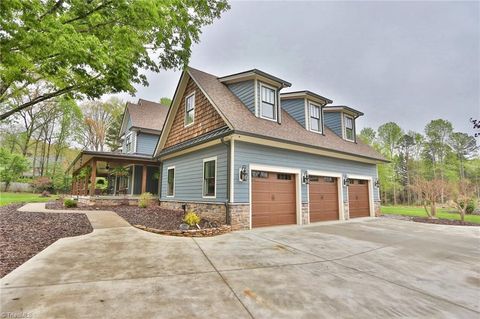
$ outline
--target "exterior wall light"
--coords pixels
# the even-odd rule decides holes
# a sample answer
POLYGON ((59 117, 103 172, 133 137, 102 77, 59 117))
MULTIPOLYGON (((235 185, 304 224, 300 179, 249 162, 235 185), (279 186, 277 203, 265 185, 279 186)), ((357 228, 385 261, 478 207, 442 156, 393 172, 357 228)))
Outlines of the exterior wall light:
POLYGON ((377 188, 380 188, 380 183, 378 178, 376 178, 374 182, 374 186, 377 188))
POLYGON ((309 176, 307 171, 305 171, 302 175, 302 183, 305 184, 309 184, 310 181, 309 176))
POLYGON ((239 180, 240 182, 244 182, 248 181, 248 170, 246 165, 242 165, 239 169, 239 180))
POLYGON ((348 177, 344 176, 343 179, 343 185, 344 187, 348 187, 350 183, 350 181, 348 177))

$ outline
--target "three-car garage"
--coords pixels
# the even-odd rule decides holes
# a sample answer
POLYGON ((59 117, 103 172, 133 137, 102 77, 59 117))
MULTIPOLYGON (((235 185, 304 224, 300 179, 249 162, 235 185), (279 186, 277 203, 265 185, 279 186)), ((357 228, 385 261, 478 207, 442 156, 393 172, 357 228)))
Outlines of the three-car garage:
MULTIPOLYGON (((259 227, 296 224, 300 223, 301 218, 297 218, 302 210, 298 197, 300 193, 298 188, 302 187, 299 179, 301 179, 300 170, 296 173, 291 171, 251 169, 251 228, 259 227)), ((345 219, 344 214, 343 174, 337 173, 327 173, 310 171, 308 177, 308 182, 306 186, 309 218, 303 222, 310 223, 345 219)), ((349 218, 364 217, 371 216, 371 192, 370 188, 371 178, 356 178, 349 178, 347 196, 349 211, 349 218)))

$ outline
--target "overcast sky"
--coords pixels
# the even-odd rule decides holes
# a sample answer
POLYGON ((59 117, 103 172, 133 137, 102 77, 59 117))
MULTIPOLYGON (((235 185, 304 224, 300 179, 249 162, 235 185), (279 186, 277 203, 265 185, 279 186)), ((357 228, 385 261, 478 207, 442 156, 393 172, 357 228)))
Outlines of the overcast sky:
MULTIPOLYGON (((376 128, 387 121, 395 121, 406 130, 422 131, 426 123, 432 119, 441 118, 450 120, 457 131, 473 133, 469 117, 480 118, 480 7, 478 1, 466 2, 251 2, 231 2, 231 9, 212 25, 204 28, 200 43, 193 47, 191 66, 219 76, 257 68, 288 81, 294 84, 288 90, 310 90, 333 100, 335 105, 347 105, 366 113, 358 122, 359 127, 370 126, 376 128)), ((135 98, 127 95, 121 97, 134 102, 138 97, 158 101, 163 96, 172 97, 181 72, 163 72, 159 74, 148 74, 150 87, 139 87, 135 98)))

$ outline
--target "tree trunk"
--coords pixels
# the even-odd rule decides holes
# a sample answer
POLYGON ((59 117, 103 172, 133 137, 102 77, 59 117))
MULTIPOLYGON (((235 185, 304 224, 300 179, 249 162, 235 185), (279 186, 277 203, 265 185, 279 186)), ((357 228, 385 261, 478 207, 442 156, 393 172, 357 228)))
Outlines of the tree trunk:
POLYGON ((37 158, 38 150, 38 140, 36 140, 35 145, 34 158, 33 156, 32 178, 35 178, 35 167, 37 158))
POLYGON ((436 218, 436 203, 437 202, 433 201, 431 203, 431 217, 436 218))

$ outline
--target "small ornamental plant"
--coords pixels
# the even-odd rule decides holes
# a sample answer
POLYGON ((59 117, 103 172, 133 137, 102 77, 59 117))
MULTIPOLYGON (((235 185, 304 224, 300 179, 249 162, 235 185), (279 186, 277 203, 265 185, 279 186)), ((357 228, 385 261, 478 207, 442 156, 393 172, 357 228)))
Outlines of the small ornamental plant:
POLYGON ((185 223, 192 227, 197 225, 199 224, 201 219, 196 213, 192 212, 189 212, 184 216, 183 220, 185 223))
POLYGON ((140 195, 138 203, 138 207, 142 208, 146 208, 152 205, 153 200, 153 196, 152 194, 148 192, 145 192, 140 195))
POLYGON ((65 207, 70 208, 77 207, 77 202, 74 200, 70 198, 69 199, 65 199, 63 203, 65 207))

